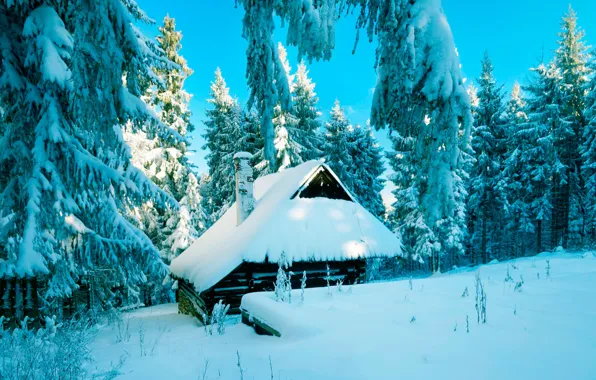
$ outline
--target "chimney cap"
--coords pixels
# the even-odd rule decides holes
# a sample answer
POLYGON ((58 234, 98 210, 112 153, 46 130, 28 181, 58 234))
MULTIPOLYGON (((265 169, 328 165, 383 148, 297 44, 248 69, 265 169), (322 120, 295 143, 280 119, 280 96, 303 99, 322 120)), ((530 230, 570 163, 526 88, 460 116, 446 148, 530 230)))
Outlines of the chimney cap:
POLYGON ((233 157, 233 159, 249 159, 249 160, 253 158, 253 156, 251 153, 245 152, 237 152, 233 157))

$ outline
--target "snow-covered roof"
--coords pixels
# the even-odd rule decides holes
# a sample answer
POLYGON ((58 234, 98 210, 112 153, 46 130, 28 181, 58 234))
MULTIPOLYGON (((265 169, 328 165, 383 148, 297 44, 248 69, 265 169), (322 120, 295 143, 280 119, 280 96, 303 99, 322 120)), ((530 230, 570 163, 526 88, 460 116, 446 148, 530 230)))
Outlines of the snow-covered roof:
POLYGON ((293 196, 318 170, 326 169, 341 183, 323 162, 314 160, 284 171, 257 179, 254 184, 255 208, 245 221, 237 227, 236 204, 232 205, 220 219, 185 251, 170 264, 172 275, 189 280, 199 292, 209 289, 243 262, 277 262, 284 251, 290 261, 336 261, 377 256, 392 256, 401 254, 401 244, 397 237, 376 218, 355 201, 323 198, 302 198, 293 196))

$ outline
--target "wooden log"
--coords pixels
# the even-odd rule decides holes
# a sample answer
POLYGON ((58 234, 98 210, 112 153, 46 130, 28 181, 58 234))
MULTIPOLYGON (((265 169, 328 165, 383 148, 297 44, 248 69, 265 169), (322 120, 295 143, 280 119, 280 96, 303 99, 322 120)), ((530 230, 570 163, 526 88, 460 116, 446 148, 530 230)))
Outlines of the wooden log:
POLYGON ((260 335, 267 335, 272 336, 281 337, 281 333, 261 320, 250 315, 250 313, 243 309, 240 308, 242 316, 242 322, 247 325, 253 327, 256 333, 260 335))

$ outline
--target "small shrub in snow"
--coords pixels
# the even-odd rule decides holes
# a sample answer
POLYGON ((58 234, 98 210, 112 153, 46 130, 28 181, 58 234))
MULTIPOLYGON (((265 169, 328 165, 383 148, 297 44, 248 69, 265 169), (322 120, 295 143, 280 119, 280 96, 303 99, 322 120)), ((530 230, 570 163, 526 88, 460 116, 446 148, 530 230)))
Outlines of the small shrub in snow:
POLYGON ((466 332, 468 333, 470 332, 469 327, 469 317, 466 313, 466 332))
POLYGON ((209 359, 205 358, 204 361, 204 363, 203 370, 199 379, 202 380, 207 380, 207 375, 210 363, 209 359))
POLYGON ((291 277, 295 274, 291 271, 290 270, 287 274, 286 279, 285 293, 289 304, 290 303, 291 305, 292 297, 292 290, 291 277))
MULTIPOLYGON (((275 293, 276 301, 280 302, 284 302, 287 298, 288 294, 288 287, 289 279, 286 273, 286 269, 290 266, 286 256, 283 251, 278 262, 278 270, 275 285, 275 293)), ((291 283, 290 288, 291 290, 291 283)))
POLYGON ((330 273, 330 268, 328 262, 326 265, 326 278, 325 276, 327 287, 327 291, 328 295, 332 295, 330 285, 331 278, 330 273))
POLYGON ((357 280, 358 282, 357 278, 349 287, 348 289, 348 293, 352 294, 353 292, 353 288, 356 283, 357 285, 357 280))
POLYGON ((220 301, 216 304, 214 306, 210 317, 204 314, 203 319, 205 322, 204 326, 206 335, 213 335, 214 329, 217 325, 217 330, 216 330, 219 335, 223 335, 225 332, 225 320, 230 307, 229 305, 223 304, 222 300, 218 300, 220 301))
POLYGON ((517 315, 517 308, 515 304, 514 309, 514 315, 517 315))
POLYGON ((516 282, 516 284, 514 288, 514 291, 520 292, 522 291, 522 287, 524 283, 524 280, 522 275, 520 275, 520 281, 516 282))
POLYGON ((301 302, 304 302, 305 296, 306 283, 307 279, 306 271, 304 271, 303 274, 301 281, 301 302))
POLYGON ((222 300, 218 300, 220 301, 214 306, 212 313, 211 320, 211 325, 217 324, 217 331, 219 335, 223 335, 225 332, 225 319, 230 307, 229 305, 223 304, 222 300))
POLYGON ((546 270, 546 277, 549 278, 550 276, 550 260, 546 260, 546 265, 547 263, 546 270))
POLYGON ((469 296, 469 294, 468 287, 466 286, 461 296, 463 298, 465 298, 469 296))
POLYGON ((414 323, 416 321, 416 317, 414 316, 412 316, 410 320, 410 323, 414 323))
POLYGON ((94 336, 95 331, 87 319, 56 324, 55 319, 46 318, 46 327, 34 330, 28 328, 28 318, 24 319, 20 327, 13 330, 4 329, 5 318, 0 317, 0 378, 9 380, 32 379, 83 379, 89 377, 87 370, 92 360, 92 356, 88 347, 94 336))
POLYGON ((413 290, 412 276, 410 276, 409 281, 409 289, 412 290, 413 290))
POLYGON ((475 280, 475 288, 476 292, 475 301, 475 306, 477 313, 477 323, 486 323, 486 293, 479 273, 476 273, 475 280))
POLYGON ((130 323, 131 319, 129 313, 122 313, 114 308, 108 315, 108 322, 113 325, 116 335, 116 342, 129 342, 131 337, 130 328, 130 323))
POLYGON ((456 321, 453 331, 456 332, 457 332, 457 329, 458 325, 456 321))
POLYGON ((270 375, 270 380, 274 380, 274 376, 271 357, 269 354, 269 359, 270 375))
POLYGON ((509 265, 507 265, 507 269, 506 276, 504 282, 514 282, 513 278, 511 277, 509 269, 509 265))
POLYGON ((338 279, 336 283, 336 287, 338 292, 343 292, 343 279, 338 279))
POLYGON ((541 273, 537 272, 537 277, 538 281, 540 278, 540 274, 541 273))
POLYGON ((142 321, 139 327, 139 337, 140 355, 142 356, 146 356, 145 341, 145 334, 144 325, 142 321))
POLYGON ((241 364, 241 360, 240 355, 238 349, 237 352, 237 366, 239 370, 240 376, 240 380, 244 380, 244 371, 241 364))

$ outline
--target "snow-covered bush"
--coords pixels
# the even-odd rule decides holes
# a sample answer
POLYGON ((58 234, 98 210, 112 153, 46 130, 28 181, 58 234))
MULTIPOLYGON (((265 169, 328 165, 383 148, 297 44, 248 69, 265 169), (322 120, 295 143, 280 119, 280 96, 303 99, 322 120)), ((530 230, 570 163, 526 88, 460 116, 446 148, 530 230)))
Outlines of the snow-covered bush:
POLYGON ((476 292, 475 301, 475 306, 477 313, 477 323, 486 323, 486 299, 487 299, 483 284, 479 273, 476 273, 475 280, 475 288, 476 292))
POLYGON ((469 296, 469 294, 468 287, 466 286, 461 296, 463 298, 465 298, 469 296))
POLYGON ((546 270, 546 277, 549 278, 550 276, 550 260, 546 260, 546 265, 547 263, 546 270))
POLYGON ((210 317, 203 315, 203 319, 205 324, 205 331, 207 335, 213 335, 214 328, 217 324, 217 330, 216 330, 219 335, 223 335, 225 332, 225 320, 230 307, 230 305, 223 304, 223 300, 218 300, 220 301, 216 304, 214 306, 210 317))
POLYGON ((412 290, 413 290, 412 276, 411 275, 408 282, 409 286, 409 289, 412 290))
POLYGON ((336 283, 337 291, 339 292, 343 292, 343 279, 338 279, 336 283))
POLYGON ((5 319, 0 316, 0 379, 83 379, 88 377, 87 365, 92 359, 88 346, 94 335, 94 329, 90 328, 88 320, 72 321, 57 325, 54 319, 46 318, 46 327, 36 330, 28 328, 28 318, 21 323, 21 327, 11 331, 4 328, 5 319))
POLYGON ((106 316, 109 326, 110 324, 115 332, 116 338, 116 343, 122 342, 126 342, 130 341, 131 336, 130 329, 130 324, 131 318, 129 314, 123 313, 116 309, 112 309, 106 312, 106 316))
POLYGON ((278 261, 278 270, 275 285, 274 283, 275 290, 274 290, 276 301, 286 302, 286 298, 291 304, 291 285, 290 278, 293 272, 286 273, 286 269, 290 266, 286 256, 283 251, 278 261))

